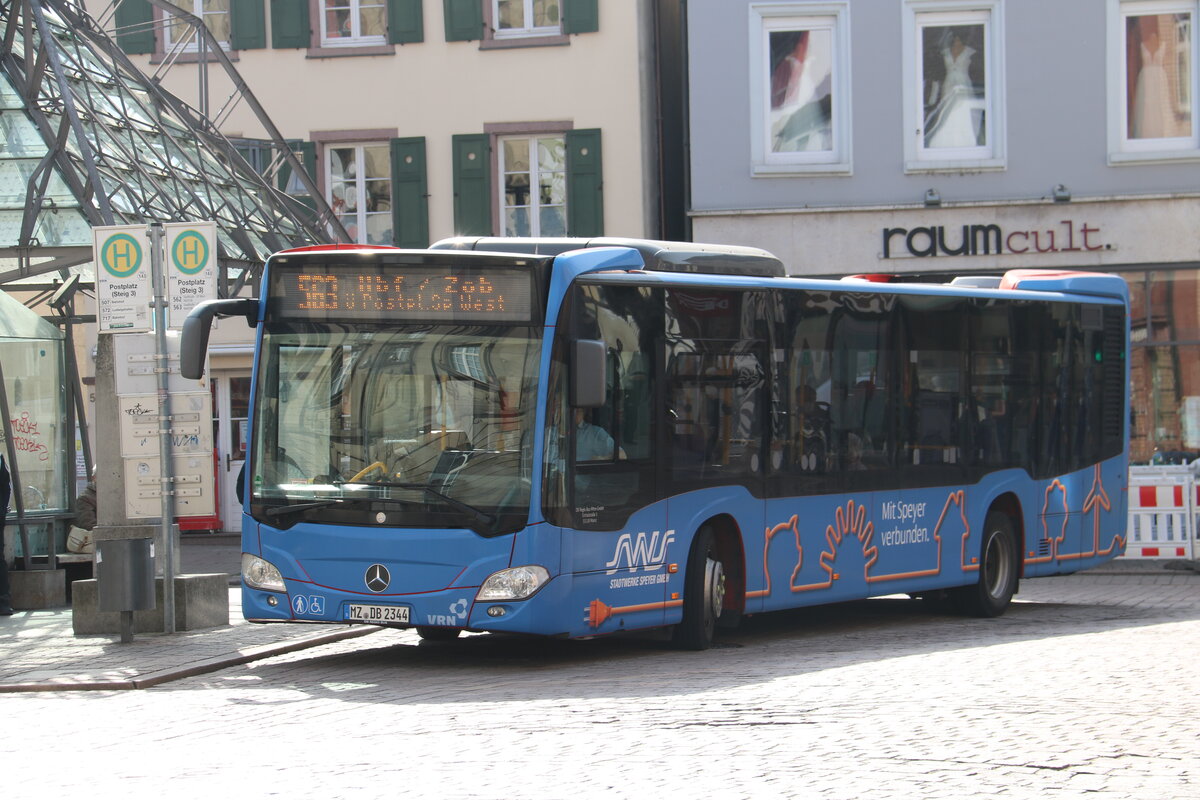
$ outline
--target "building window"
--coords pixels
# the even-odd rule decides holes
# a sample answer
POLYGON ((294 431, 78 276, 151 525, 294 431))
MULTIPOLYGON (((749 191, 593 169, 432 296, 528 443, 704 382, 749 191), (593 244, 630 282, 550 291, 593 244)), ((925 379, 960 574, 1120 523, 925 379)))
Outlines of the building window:
POLYGON ((1110 130, 1110 160, 1117 162, 1130 160, 1192 158, 1200 157, 1200 144, 1192 98, 1195 82, 1193 29, 1196 7, 1194 0, 1173 0, 1129 2, 1109 1, 1110 130))
POLYGON ((382 0, 322 0, 320 17, 321 31, 321 46, 334 47, 383 45, 387 42, 388 19, 386 3, 382 0))
POLYGON ((498 171, 499 175, 501 234, 505 236, 565 236, 567 231, 567 182, 565 140, 562 135, 512 136, 498 138, 498 171))
POLYGON ((1004 168, 1004 108, 1001 17, 998 2, 966 3, 937 0, 913 0, 905 5, 904 80, 905 90, 905 130, 912 133, 906 137, 906 170, 915 171, 946 169, 1000 169, 1004 168))
POLYGON ((850 174, 850 149, 848 3, 765 3, 751 5, 750 46, 752 159, 754 175, 805 173, 809 172, 850 174))
POLYGON ((494 24, 493 36, 498 39, 505 38, 556 35, 561 34, 560 0, 492 0, 492 9, 494 24))
POLYGON ((325 183, 328 202, 353 241, 362 244, 389 245, 393 243, 393 225, 390 147, 387 142, 353 144, 336 144, 325 147, 325 183))
MULTIPOLYGON (((230 0, 175 0, 174 5, 202 20, 205 26, 213 35, 223 49, 229 49, 230 33, 230 0)), ((171 52, 177 48, 182 52, 198 52, 199 46, 195 30, 186 22, 166 12, 166 21, 163 45, 164 52, 171 52)))

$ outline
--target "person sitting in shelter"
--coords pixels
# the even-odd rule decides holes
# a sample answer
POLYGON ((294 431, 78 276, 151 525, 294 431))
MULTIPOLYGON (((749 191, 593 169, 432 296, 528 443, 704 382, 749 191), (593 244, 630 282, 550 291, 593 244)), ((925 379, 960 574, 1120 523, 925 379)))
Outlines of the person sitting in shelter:
POLYGON ((95 468, 87 484, 83 493, 79 495, 75 502, 75 514, 66 541, 66 548, 69 552, 82 554, 93 553, 95 548, 92 533, 97 521, 97 504, 95 468))

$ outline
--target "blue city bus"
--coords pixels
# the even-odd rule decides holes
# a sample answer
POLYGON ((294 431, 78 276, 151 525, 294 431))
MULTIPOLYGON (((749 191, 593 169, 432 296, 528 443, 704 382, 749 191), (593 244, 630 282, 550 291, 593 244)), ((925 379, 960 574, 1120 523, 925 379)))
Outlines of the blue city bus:
POLYGON ((423 639, 451 639, 464 630, 582 638, 662 628, 683 648, 702 649, 745 614, 900 593, 987 618, 1004 612, 1022 579, 1077 571, 1120 555, 1125 547, 1128 421, 1128 290, 1120 277, 1079 272, 1023 270, 937 283, 868 275, 832 281, 790 277, 772 254, 751 248, 630 240, 455 238, 421 251, 336 245, 278 252, 265 265, 260 297, 209 301, 184 326, 184 376, 200 377, 212 317, 241 315, 258 328, 242 529, 243 614, 251 622, 357 623, 414 628, 423 639))

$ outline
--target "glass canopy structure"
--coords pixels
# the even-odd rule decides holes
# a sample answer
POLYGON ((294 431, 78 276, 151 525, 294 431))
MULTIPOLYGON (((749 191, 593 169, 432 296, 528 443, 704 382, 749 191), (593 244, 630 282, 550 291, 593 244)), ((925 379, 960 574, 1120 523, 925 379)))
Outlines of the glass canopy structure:
POLYGON ((19 549, 5 548, 24 556, 26 569, 42 569, 29 559, 45 557, 52 570, 71 514, 71 476, 78 472, 71 440, 78 424, 88 462, 86 421, 74 412, 83 408, 70 325, 88 320, 69 311, 73 289, 92 278, 92 227, 99 226, 215 221, 221 296, 233 296, 256 279, 267 256, 287 247, 329 243, 346 235, 291 146, 281 136, 201 20, 162 0, 149 0, 171 18, 173 36, 191 35, 204 68, 224 69, 234 90, 221 113, 242 103, 250 107, 267 136, 253 141, 256 170, 208 115, 176 97, 134 65, 101 25, 115 7, 93 19, 79 0, 0 0, 0 260, 1 288, 45 293, 51 277, 63 281, 48 304, 61 316, 62 331, 0 290, 0 449, 12 472, 19 549))
MULTIPOLYGON (((141 73, 81 5, 70 0, 13 0, 0 6, 0 245, 0 284, 62 270, 91 262, 91 226, 178 221, 216 221, 223 294, 231 294, 255 274, 267 255, 282 248, 333 241, 341 229, 310 178, 214 40, 208 50, 213 62, 229 72, 239 95, 231 101, 249 103, 270 136, 264 143, 274 157, 262 174, 255 171, 211 120, 141 73), (302 200, 278 189, 289 179, 307 194, 302 200)), ((154 3, 193 28, 193 36, 212 38, 199 20, 160 0, 154 3)))

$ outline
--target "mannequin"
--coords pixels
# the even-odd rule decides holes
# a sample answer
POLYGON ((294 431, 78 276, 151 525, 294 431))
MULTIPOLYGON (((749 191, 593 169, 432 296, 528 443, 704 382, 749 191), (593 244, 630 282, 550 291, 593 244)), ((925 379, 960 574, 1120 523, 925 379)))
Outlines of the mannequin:
POLYGON ((1139 20, 1139 32, 1143 25, 1147 26, 1140 38, 1141 67, 1136 80, 1130 124, 1130 138, 1162 138, 1170 135, 1172 107, 1167 75, 1163 65, 1163 51, 1156 22, 1153 27, 1148 26, 1146 17, 1139 20))
POLYGON ((935 83, 929 105, 935 106, 928 116, 926 128, 926 148, 959 148, 979 146, 979 135, 969 102, 975 94, 969 72, 976 50, 965 43, 958 33, 954 32, 941 51, 946 74, 940 88, 935 83))

